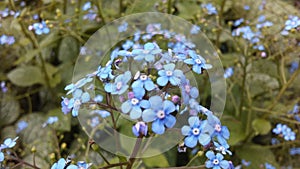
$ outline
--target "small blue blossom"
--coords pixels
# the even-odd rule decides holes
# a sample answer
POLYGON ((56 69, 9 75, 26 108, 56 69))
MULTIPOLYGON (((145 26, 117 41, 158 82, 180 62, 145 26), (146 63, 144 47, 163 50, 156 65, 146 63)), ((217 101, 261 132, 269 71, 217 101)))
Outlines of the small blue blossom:
POLYGON ((246 11, 250 10, 250 6, 248 5, 244 5, 243 9, 244 7, 244 11, 245 9, 246 11))
POLYGON ((82 87, 86 84, 92 81, 94 79, 90 77, 85 77, 87 78, 83 78, 79 80, 74 84, 72 83, 68 85, 63 89, 68 91, 67 94, 67 95, 74 92, 76 90, 82 87))
POLYGON ((54 163, 51 167, 51 169, 79 169, 78 166, 71 164, 69 164, 70 162, 67 164, 66 160, 63 158, 61 158, 58 162, 54 163))
POLYGON ((78 161, 77 163, 78 169, 89 169, 92 165, 92 163, 87 163, 84 161, 78 161))
POLYGON ((89 2, 87 2, 83 5, 82 10, 85 11, 91 8, 91 2, 87 1, 89 2))
POLYGON ((90 96, 88 92, 84 92, 80 89, 76 89, 73 93, 73 99, 72 97, 69 101, 68 108, 71 109, 72 107, 72 116, 76 117, 77 115, 78 117, 78 112, 82 103, 85 103, 89 101, 90 100, 90 96))
POLYGON ((247 167, 251 165, 251 161, 247 161, 244 159, 243 158, 241 162, 242 164, 242 165, 247 167))
POLYGON ((300 106, 297 104, 295 104, 293 108, 293 110, 289 111, 289 114, 296 114, 300 112, 300 106))
POLYGON ((32 30, 33 29, 37 35, 47 34, 51 31, 50 30, 46 24, 46 23, 47 22, 43 21, 40 23, 35 23, 31 26, 29 26, 29 30, 32 30))
POLYGON ((232 153, 229 149, 228 151, 229 148, 229 145, 226 143, 228 142, 220 144, 216 142, 214 142, 215 147, 216 151, 218 151, 222 153, 224 155, 228 154, 231 155, 232 155, 232 153))
POLYGON ((272 133, 279 134, 280 134, 288 128, 287 126, 279 123, 280 124, 278 124, 275 126, 277 127, 272 130, 274 132, 272 133))
POLYGON ((2 35, 0 37, 0 43, 1 45, 8 44, 6 45, 11 45, 15 43, 15 39, 14 36, 2 35))
POLYGON ((1 143, 0 150, 8 148, 11 148, 15 146, 16 144, 16 140, 20 137, 17 137, 13 139, 9 138, 5 139, 3 143, 2 145, 1 143))
POLYGON ((202 4, 201 7, 205 9, 207 12, 207 14, 212 15, 213 14, 217 14, 216 6, 215 8, 211 3, 206 3, 208 4, 202 4))
POLYGON ((277 169, 275 167, 268 163, 265 163, 265 169, 277 169))
POLYGON ((59 120, 57 116, 52 116, 48 117, 47 121, 44 123, 43 123, 42 127, 46 127, 48 124, 52 124, 58 121, 59 120))
POLYGON ((105 110, 95 110, 91 111, 91 114, 95 114, 99 115, 103 118, 107 118, 106 117, 110 116, 110 112, 109 112, 105 110))
POLYGON ((244 21, 244 18, 240 18, 240 19, 234 21, 233 26, 237 26, 236 27, 241 25, 244 21))
POLYGON ((291 148, 290 151, 290 155, 300 155, 300 147, 298 148, 291 148))
POLYGON ((122 46, 123 49, 126 50, 130 49, 134 44, 131 40, 126 40, 126 41, 122 46))
POLYGON ((135 80, 132 84, 132 88, 135 88, 140 87, 144 88, 148 91, 150 91, 154 89, 155 88, 155 84, 154 83, 147 75, 143 74, 141 74, 138 78, 138 80, 135 80))
POLYGON ((216 136, 219 143, 223 144, 226 143, 226 140, 229 139, 230 135, 228 128, 226 126, 222 126, 220 120, 214 115, 210 113, 207 116, 208 123, 214 128, 214 133, 213 131, 212 137, 216 136))
POLYGON ((299 67, 299 62, 295 61, 293 61, 290 66, 289 71, 290 73, 294 73, 299 67))
POLYGON ((186 125, 182 127, 181 132, 184 136, 187 136, 184 140, 185 145, 188 147, 192 148, 196 146, 198 142, 202 145, 205 146, 211 141, 211 138, 207 130, 210 126, 207 124, 207 120, 202 121, 201 122, 197 116, 191 116, 193 117, 189 117, 188 122, 189 122, 189 126, 186 125))
POLYGON ((115 77, 112 73, 112 69, 110 64, 106 65, 108 66, 103 67, 99 66, 97 72, 96 71, 96 76, 98 76, 101 81, 104 81, 113 79, 115 77))
POLYGON ((2 81, 0 85, 1 89, 2 92, 5 93, 9 90, 8 89, 6 85, 6 82, 4 81, 2 81))
POLYGON ((201 56, 195 53, 197 52, 191 50, 190 49, 189 54, 191 58, 186 59, 185 58, 184 63, 191 65, 193 65, 192 69, 194 69, 192 70, 198 74, 201 74, 202 73, 202 69, 208 69, 212 68, 212 65, 208 64, 207 65, 205 59, 201 56))
POLYGON ((131 119, 137 119, 141 117, 142 113, 142 108, 146 109, 150 108, 150 104, 148 100, 143 100, 143 96, 145 95, 145 91, 143 88, 137 87, 135 88, 133 88, 133 92, 134 96, 128 100, 123 103, 121 107, 122 112, 126 114, 129 113, 131 119))
POLYGON ((153 43, 149 43, 151 42, 144 44, 144 49, 136 49, 132 50, 132 54, 134 58, 134 60, 136 60, 140 61, 144 59, 148 62, 153 62, 155 59, 155 55, 159 54, 162 50, 159 48, 157 44, 153 43))
POLYGON ((208 162, 207 160, 205 166, 208 168, 219 169, 223 168, 224 169, 228 169, 229 167, 229 162, 227 160, 223 160, 224 158, 224 156, 222 154, 218 153, 215 155, 216 154, 212 151, 208 151, 206 154, 207 159, 208 157, 208 162))
POLYGON ((181 87, 181 94, 183 99, 183 103, 186 105, 188 105, 190 98, 194 98, 195 99, 199 96, 199 92, 197 88, 190 85, 190 84, 189 80, 184 77, 181 80, 180 89, 181 87))
POLYGON ((1 150, 0 148, 0 164, 3 160, 4 162, 4 157, 5 159, 4 154, 5 153, 1 152, 1 150))
POLYGON ((232 76, 234 72, 234 71, 233 67, 228 67, 227 69, 226 67, 224 74, 224 78, 228 78, 232 76))
POLYGON ((72 109, 68 108, 69 103, 69 99, 67 98, 62 97, 63 101, 62 99, 61 104, 62 108, 61 108, 63 113, 66 114, 68 114, 71 110, 72 109))
POLYGON ((153 122, 152 125, 152 131, 157 134, 163 134, 165 131, 165 127, 170 128, 171 128, 175 125, 176 121, 176 119, 171 113, 175 111, 175 107, 174 103, 168 100, 164 100, 164 102, 160 96, 153 96, 149 98, 149 100, 151 107, 150 109, 147 109, 143 111, 142 117, 145 122, 153 122))
POLYGON ((132 131, 134 135, 138 137, 138 136, 142 135, 146 136, 148 131, 148 127, 146 123, 141 121, 139 122, 138 122, 132 127, 132 131))
POLYGON ((175 86, 180 84, 181 78, 182 77, 184 76, 182 71, 177 69, 175 69, 175 64, 171 63, 172 64, 167 64, 162 67, 165 69, 158 71, 158 75, 161 76, 157 78, 157 84, 161 86, 164 86, 169 82, 173 85, 175 86))
POLYGON ((125 73, 118 76, 116 78, 114 83, 106 83, 105 86, 105 91, 114 95, 118 94, 119 95, 123 94, 128 88, 129 87, 127 83, 129 82, 131 78, 131 74, 130 71, 126 71, 125 73))
POLYGON ((98 95, 95 96, 93 100, 94 101, 98 103, 102 102, 103 100, 103 96, 98 94, 98 95))
POLYGON ((121 32, 125 32, 126 31, 128 27, 128 23, 127 22, 123 22, 118 28, 118 31, 121 32))
POLYGON ((191 34, 198 34, 201 29, 199 26, 195 25, 193 25, 190 31, 191 34))
POLYGON ((26 121, 22 120, 23 121, 19 121, 17 124, 16 134, 17 133, 19 133, 28 127, 28 123, 26 121))
POLYGON ((288 141, 292 141, 296 139, 296 135, 295 132, 292 131, 291 128, 287 128, 283 133, 282 132, 284 140, 288 141))

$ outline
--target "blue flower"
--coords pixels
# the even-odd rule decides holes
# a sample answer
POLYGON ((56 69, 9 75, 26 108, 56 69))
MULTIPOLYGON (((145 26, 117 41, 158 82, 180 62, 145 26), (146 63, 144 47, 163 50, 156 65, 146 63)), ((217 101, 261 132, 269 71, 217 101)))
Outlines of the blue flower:
POLYGON ((104 81, 113 79, 115 77, 112 73, 111 65, 109 63, 107 66, 103 67, 99 66, 97 71, 96 74, 98 76, 100 80, 104 81))
POLYGON ((205 9, 206 9, 206 10, 209 15, 216 14, 217 14, 217 10, 216 9, 211 3, 206 3, 208 4, 202 4, 201 7, 205 9))
POLYGON ((299 67, 299 62, 295 61, 293 61, 290 66, 289 72, 292 73, 294 73, 299 67))
POLYGON ((28 29, 34 29, 36 34, 38 35, 47 34, 51 31, 50 30, 46 24, 46 23, 47 22, 43 21, 40 23, 35 23, 28 29))
POLYGON ((300 156, 300 148, 298 148, 294 147, 296 148, 291 148, 290 151, 290 155, 295 155, 299 154, 300 156))
POLYGON ((82 87, 86 84, 92 81, 94 79, 90 77, 85 77, 87 78, 83 78, 79 80, 74 84, 72 83, 68 85, 64 88, 64 90, 68 90, 67 95, 74 92, 76 90, 82 87))
POLYGON ((91 111, 91 114, 97 114, 101 116, 102 118, 106 118, 106 117, 110 116, 110 112, 109 112, 105 110, 95 110, 91 111))
POLYGON ((148 131, 148 127, 146 123, 141 121, 139 122, 138 122, 132 127, 132 131, 134 135, 138 137, 138 136, 142 135, 146 136, 148 131))
POLYGON ((11 148, 15 146, 16 144, 16 140, 20 137, 17 137, 13 139, 9 138, 5 139, 3 144, 1 144, 0 149, 3 150, 1 149, 11 148))
POLYGON ((233 67, 228 67, 227 69, 226 67, 224 74, 224 78, 228 78, 232 76, 234 72, 234 71, 233 67))
POLYGON ((12 36, 11 36, 4 35, 0 36, 0 43, 1 45, 8 44, 6 45, 11 45, 15 42, 15 38, 12 36))
POLYGON ((0 162, 4 161, 4 154, 5 153, 1 152, 1 148, 0 151, 0 162))
POLYGON ((278 124, 275 126, 277 127, 272 130, 274 132, 272 133, 279 134, 280 134, 288 128, 287 126, 279 123, 280 124, 278 124))
POLYGON ((6 82, 4 81, 2 81, 0 85, 2 92, 5 93, 9 90, 8 89, 6 85, 6 82))
POLYGON ((123 49, 126 50, 130 49, 134 44, 131 40, 126 40, 126 41, 122 46, 123 49))
POLYGON ((129 87, 127 83, 129 82, 131 78, 131 74, 130 71, 126 71, 125 73, 118 76, 116 78, 114 83, 109 83, 105 84, 105 91, 114 95, 118 94, 119 95, 123 94, 128 88, 129 87))
POLYGON ((223 158, 224 158, 222 154, 218 153, 215 155, 216 154, 212 151, 208 151, 206 154, 206 156, 208 159, 208 161, 206 161, 206 167, 208 168, 219 169, 223 168, 224 169, 228 169, 229 167, 229 162, 227 160, 223 160, 223 158))
POLYGON ((233 26, 237 26, 236 27, 240 25, 244 22, 244 18, 239 18, 241 19, 235 20, 235 23, 234 21, 233 26))
POLYGON ((246 11, 250 10, 250 6, 248 5, 244 5, 243 9, 244 7, 244 11, 245 9, 246 11))
POLYGON ((26 121, 22 120, 23 121, 19 121, 17 124, 16 134, 17 133, 19 133, 23 130, 28 127, 28 123, 26 121))
POLYGON ((216 142, 214 142, 215 148, 215 149, 225 155, 228 153, 230 155, 232 155, 232 153, 229 149, 228 151, 229 147, 229 144, 228 146, 227 142, 220 144, 216 142))
POLYGON ((295 132, 292 131, 291 128, 287 128, 284 132, 283 130, 283 134, 282 132, 284 140, 289 141, 291 140, 292 141, 296 139, 296 135, 295 132))
POLYGON ((85 103, 89 101, 90 100, 90 96, 88 92, 84 92, 80 89, 76 89, 73 93, 73 99, 72 97, 69 101, 68 108, 71 109, 72 107, 72 116, 76 117, 77 115, 78 117, 78 112, 82 103, 85 103))
POLYGON ((177 69, 175 69, 175 64, 171 63, 172 64, 167 64, 163 66, 165 68, 162 70, 158 71, 158 75, 161 76, 157 78, 157 84, 161 86, 164 86, 169 82, 173 85, 175 86, 180 84, 180 78, 184 76, 182 71, 177 69))
POLYGON ((66 114, 70 112, 71 110, 72 109, 68 108, 69 103, 69 99, 67 98, 62 97, 63 101, 62 99, 61 104, 62 108, 61 108, 63 113, 66 114))
POLYGON ((201 29, 199 26, 195 25, 193 25, 190 31, 191 34, 198 34, 201 29))
POLYGON ((148 100, 143 100, 143 96, 145 95, 145 91, 143 88, 135 87, 137 88, 133 88, 134 97, 132 98, 128 98, 130 99, 126 101, 122 104, 121 109, 123 113, 128 114, 129 112, 131 120, 132 119, 137 119, 141 117, 142 113, 142 109, 143 107, 145 109, 150 108, 150 104, 148 100))
POLYGON ((169 114, 175 111, 175 107, 174 103, 168 100, 164 100, 164 102, 160 96, 153 96, 149 98, 149 100, 152 108, 144 110, 142 115, 143 121, 148 122, 153 122, 152 125, 152 131, 157 134, 163 134, 165 131, 165 127, 170 128, 171 128, 175 125, 176 121, 176 119, 173 115, 169 114))
POLYGON ((134 60, 136 60, 140 61, 144 59, 148 62, 153 62, 155 59, 155 55, 160 53, 162 51, 158 46, 157 44, 153 43, 149 43, 151 42, 144 44, 144 49, 136 49, 132 50, 132 54, 134 58, 134 60))
POLYGON ((220 121, 216 116, 211 113, 208 113, 207 118, 209 125, 210 125, 214 128, 214 132, 212 133, 212 137, 215 137, 216 136, 218 141, 222 144, 226 143, 226 139, 229 139, 230 135, 228 128, 226 126, 222 126, 220 121))
POLYGON ((184 136, 187 136, 184 140, 185 145, 188 147, 192 148, 196 146, 198 141, 202 146, 208 145, 208 144, 211 140, 211 138, 207 131, 207 127, 211 127, 207 125, 207 121, 206 120, 202 121, 201 122, 197 116, 191 116, 188 120, 190 126, 185 125, 185 126, 182 127, 181 132, 184 136))
POLYGON ((183 100, 183 103, 186 105, 190 104, 189 103, 190 98, 194 98, 195 99, 199 96, 199 92, 197 88, 190 85, 190 84, 189 80, 184 77, 181 80, 180 89, 181 87, 181 92, 183 100))
POLYGON ((79 169, 78 166, 72 164, 70 165, 69 166, 64 158, 61 158, 60 160, 52 165, 51 169, 79 169))
POLYGON ((284 29, 288 31, 294 28, 298 28, 296 27, 300 26, 300 18, 297 16, 289 16, 289 18, 285 23, 285 27, 284 29))
POLYGON ((91 167, 92 163, 87 163, 84 161, 78 161, 77 163, 78 169, 89 169, 91 167))
POLYGON ((121 32, 125 32, 127 30, 128 24, 127 22, 123 22, 118 28, 118 31, 121 32))
POLYGON ((148 91, 150 91, 154 89, 155 89, 155 84, 153 82, 147 75, 143 74, 141 75, 137 78, 140 78, 132 83, 132 88, 135 88, 140 87, 144 88, 148 91))
POLYGON ((265 163, 265 169, 277 169, 275 167, 268 163, 265 163))
POLYGON ((194 69, 192 70, 198 74, 201 74, 202 73, 202 69, 208 69, 212 68, 212 65, 208 64, 207 65, 205 59, 201 56, 195 53, 197 52, 191 50, 190 49, 189 54, 191 58, 186 59, 185 58, 184 63, 191 65, 193 65, 192 69, 194 69))
POLYGON ((91 2, 87 2, 83 5, 82 10, 85 11, 91 8, 91 2))
POLYGON ((48 117, 47 121, 45 123, 44 122, 42 126, 45 127, 49 124, 52 124, 58 121, 58 117, 56 116, 51 116, 49 117, 48 117))

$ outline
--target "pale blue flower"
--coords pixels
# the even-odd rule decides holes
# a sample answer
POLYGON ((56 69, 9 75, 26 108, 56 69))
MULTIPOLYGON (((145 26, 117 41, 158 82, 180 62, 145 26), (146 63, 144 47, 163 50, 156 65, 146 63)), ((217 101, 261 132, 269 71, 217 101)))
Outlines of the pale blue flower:
POLYGON ((143 74, 139 76, 137 80, 135 80, 132 84, 132 88, 140 87, 144 88, 148 91, 150 91, 154 89, 155 88, 155 84, 154 83, 147 75, 143 74))
POLYGON ((125 32, 128 28, 128 23, 127 22, 123 22, 118 28, 118 31, 121 32, 125 32))
POLYGON ((63 101, 62 99, 61 104, 62 108, 61 108, 63 113, 66 114, 70 112, 71 110, 72 109, 68 108, 69 103, 69 99, 67 98, 62 97, 63 101))
POLYGON ((126 71, 125 73, 118 76, 116 78, 114 82, 115 83, 106 83, 105 86, 105 91, 114 95, 118 94, 119 95, 123 94, 128 88, 129 87, 127 83, 129 82, 131 78, 131 74, 130 71, 126 71))
POLYGON ((219 169, 223 168, 224 169, 228 169, 229 167, 229 163, 227 160, 223 160, 224 158, 224 156, 222 154, 218 153, 215 155, 216 154, 212 151, 208 151, 206 154, 206 156, 208 159, 208 161, 206 161, 206 167, 208 168, 219 169))
POLYGON ((225 77, 223 78, 228 78, 232 76, 234 72, 234 68, 232 67, 227 67, 229 68, 226 68, 223 76, 225 77))
POLYGON ((186 105, 188 105, 190 98, 194 98, 195 99, 199 96, 199 92, 197 88, 190 85, 190 84, 189 80, 184 77, 181 80, 180 89, 181 87, 181 94, 183 99, 183 103, 186 105))
POLYGON ((132 50, 132 55, 134 58, 134 60, 139 60, 137 61, 146 60, 148 62, 153 62, 155 59, 155 55, 160 54, 162 50, 159 48, 157 44, 148 42, 144 45, 143 49, 136 49, 132 50))
POLYGON ((226 140, 229 139, 230 135, 230 133, 227 127, 226 126, 222 126, 220 121, 216 116, 211 113, 208 113, 207 118, 209 125, 210 125, 214 128, 214 132, 212 133, 212 137, 215 137, 216 136, 219 143, 224 144, 222 143, 226 143, 226 140))
POLYGON ((76 90, 82 87, 86 84, 92 81, 94 79, 90 77, 85 77, 87 78, 83 78, 77 81, 75 84, 73 83, 70 84, 65 87, 64 90, 68 90, 67 95, 74 92, 76 90))
POLYGON ((28 127, 28 123, 26 121, 22 120, 23 121, 19 121, 17 124, 16 134, 17 133, 19 133, 28 127))
POLYGON ((78 169, 89 169, 91 167, 92 163, 87 163, 84 161, 78 161, 77 163, 78 169))
POLYGON ((191 65, 193 65, 192 69, 194 69, 192 70, 198 74, 201 74, 202 73, 202 69, 208 69, 212 68, 212 65, 208 64, 207 65, 205 59, 201 56, 197 54, 196 53, 195 51, 191 50, 190 49, 189 54, 190 58, 184 60, 184 63, 191 65))
POLYGON ((186 125, 182 127, 181 132, 186 137, 184 140, 185 145, 188 147, 192 148, 196 146, 198 142, 202 145, 204 146, 208 145, 211 140, 211 138, 209 134, 207 128, 208 130, 209 125, 207 125, 207 120, 202 121, 201 122, 197 116, 192 116, 188 119, 189 125, 189 126, 186 125))
POLYGON ((68 108, 71 109, 72 107, 72 116, 76 117, 77 115, 78 117, 78 112, 82 103, 85 103, 89 101, 90 100, 90 96, 88 92, 84 92, 80 89, 78 89, 73 92, 73 99, 72 97, 69 101, 68 108))
POLYGON ((51 31, 50 30, 46 24, 46 23, 47 22, 43 21, 40 23, 34 23, 32 26, 32 28, 30 27, 31 30, 33 28, 34 29, 36 34, 38 35, 47 34, 51 31))
POLYGON ((144 100, 143 98, 145 94, 145 90, 143 88, 137 87, 135 88, 133 88, 133 92, 134 96, 128 100, 123 103, 121 107, 122 112, 126 114, 130 113, 129 114, 131 119, 137 119, 141 117, 142 113, 142 108, 146 109, 149 108, 150 108, 150 103, 148 100, 144 100))
POLYGON ((51 169, 79 169, 78 166, 71 164, 66 166, 66 160, 63 158, 60 159, 60 160, 52 165, 51 169))
POLYGON ((153 122, 152 125, 152 131, 157 134, 162 134, 165 132, 165 128, 171 128, 175 125, 176 121, 176 119, 171 113, 175 111, 175 107, 174 103, 168 100, 164 100, 164 102, 160 96, 153 96, 149 98, 149 100, 152 108, 144 110, 142 115, 143 121, 148 122, 153 122))
POLYGON ((268 163, 265 163, 265 169, 277 169, 275 167, 268 163))
POLYGON ((206 3, 208 4, 202 4, 201 7, 205 9, 206 9, 206 10, 209 15, 216 14, 217 14, 216 6, 215 8, 211 3, 206 3))
POLYGON ((175 69, 175 64, 171 63, 172 64, 167 64, 162 67, 165 69, 158 71, 158 75, 161 76, 157 78, 157 84, 161 86, 165 86, 169 81, 172 85, 176 86, 180 84, 180 78, 184 76, 182 71, 177 69, 175 69))
POLYGON ((191 34, 198 34, 201 29, 199 26, 195 25, 193 25, 190 31, 191 34))

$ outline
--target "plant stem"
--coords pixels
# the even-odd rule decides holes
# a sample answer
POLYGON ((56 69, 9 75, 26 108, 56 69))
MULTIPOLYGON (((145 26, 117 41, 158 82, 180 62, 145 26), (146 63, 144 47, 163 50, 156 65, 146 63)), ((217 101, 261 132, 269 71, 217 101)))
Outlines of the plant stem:
POLYGON ((126 168, 127 169, 131 169, 134 162, 138 153, 138 151, 140 148, 143 136, 144 135, 139 135, 139 136, 136 141, 134 148, 131 155, 130 156, 129 161, 128 159, 128 164, 126 168))
POLYGON ((168 4, 167 13, 170 14, 172 13, 172 0, 168 0, 168 4))
POLYGON ((13 156, 10 156, 10 160, 16 161, 20 163, 35 169, 40 169, 40 168, 36 166, 26 162, 20 159, 13 156))
POLYGON ((239 108, 239 114, 238 114, 240 117, 244 104, 244 95, 246 83, 247 72, 246 67, 247 69, 248 60, 247 55, 248 49, 247 51, 248 47, 246 47, 244 51, 244 54, 245 62, 243 66, 243 77, 242 81, 241 94, 240 98, 241 100, 239 108))
POLYGON ((95 4, 97 8, 98 12, 98 15, 101 19, 103 23, 104 26, 106 23, 106 21, 102 11, 102 6, 101 1, 99 1, 95 0, 95 4))

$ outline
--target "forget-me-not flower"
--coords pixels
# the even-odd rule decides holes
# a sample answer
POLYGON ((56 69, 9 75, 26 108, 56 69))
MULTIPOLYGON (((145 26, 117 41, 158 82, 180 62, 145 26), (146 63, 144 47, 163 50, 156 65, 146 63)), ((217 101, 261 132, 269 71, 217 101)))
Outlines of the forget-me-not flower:
POLYGON ((78 169, 78 166, 71 164, 67 165, 67 163, 65 159, 63 158, 61 158, 58 162, 54 163, 51 167, 51 169, 78 169))
POLYGON ((214 128, 214 132, 212 133, 212 137, 216 136, 220 144, 226 143, 226 140, 229 139, 230 135, 230 133, 227 127, 226 126, 222 126, 220 121, 219 118, 218 118, 214 115, 212 113, 208 113, 207 118, 209 124, 214 128))
POLYGON ((105 86, 105 91, 114 95, 116 94, 120 95, 124 93, 128 88, 129 87, 127 83, 129 82, 131 78, 131 74, 130 71, 126 71, 125 73, 118 76, 116 78, 114 82, 115 83, 106 83, 105 86))
POLYGON ((138 77, 139 78, 132 83, 132 88, 135 88, 140 87, 144 88, 148 91, 150 91, 154 89, 155 87, 155 85, 153 81, 145 74, 142 74, 138 77))
POLYGON ((181 80, 180 89, 181 87, 181 92, 183 100, 183 103, 186 105, 188 105, 190 98, 194 98, 195 99, 199 96, 199 92, 197 88, 190 85, 190 84, 189 80, 184 77, 181 80))
POLYGON ((161 86, 164 86, 169 82, 173 85, 175 86, 180 84, 180 78, 184 76, 182 71, 177 69, 175 69, 175 64, 171 63, 163 66, 163 67, 165 69, 158 71, 158 75, 161 76, 157 78, 157 84, 161 86))
POLYGON ((182 127, 181 132, 184 136, 187 136, 184 140, 185 145, 188 147, 192 148, 196 146, 198 142, 202 145, 204 146, 208 144, 211 140, 211 138, 207 131, 207 127, 211 127, 208 125, 206 120, 202 121, 201 122, 197 116, 192 116, 188 119, 189 125, 189 126, 186 125, 182 127))
POLYGON ((118 31, 121 32, 125 32, 126 31, 128 27, 128 23, 127 22, 123 22, 118 28, 118 31))
POLYGON ((17 133, 19 133, 28 127, 28 123, 26 121, 22 120, 23 121, 19 121, 17 124, 16 134, 17 133))
POLYGON ((212 15, 213 14, 217 14, 216 6, 215 8, 211 3, 206 3, 208 4, 202 4, 201 7, 205 9, 207 12, 207 14, 212 15))
POLYGON ((80 89, 76 89, 73 93, 73 98, 70 99, 68 104, 68 108, 71 109, 72 107, 72 116, 76 117, 77 115, 78 117, 78 112, 82 103, 85 103, 89 101, 90 100, 90 96, 88 92, 84 92, 80 89))
POLYGON ((0 149, 3 150, 1 149, 11 148, 15 146, 16 144, 16 140, 20 137, 17 137, 13 139, 12 138, 8 138, 4 140, 3 144, 1 144, 0 149))
POLYGON ((84 78, 83 78, 77 81, 75 84, 73 83, 70 84, 65 87, 65 88, 63 89, 68 91, 67 94, 67 95, 74 92, 76 90, 82 87, 86 84, 92 81, 94 79, 90 77, 86 77, 84 78))
POLYGON ((152 108, 144 110, 142 114, 142 117, 145 122, 153 122, 152 125, 152 131, 157 134, 162 134, 165 132, 165 128, 171 128, 175 125, 176 121, 176 119, 171 113, 175 111, 175 107, 174 103, 168 100, 164 100, 159 96, 153 96, 149 98, 149 100, 151 107, 152 108))
POLYGON ((144 100, 143 97, 145 95, 145 91, 144 89, 139 87, 134 87, 133 90, 134 96, 128 100, 123 103, 121 107, 122 112, 126 114, 129 113, 131 119, 137 119, 141 117, 142 113, 142 108, 146 109, 149 108, 150 108, 150 104, 148 100, 144 100))
POLYGON ((51 31, 50 30, 47 25, 45 21, 40 22, 42 23, 35 23, 31 26, 29 26, 29 30, 35 29, 34 30, 37 35, 47 34, 51 31))
POLYGON ((153 62, 155 59, 155 55, 161 53, 162 50, 159 48, 157 44, 153 43, 151 43, 149 42, 144 45, 143 49, 136 49, 132 50, 132 55, 134 58, 134 60, 136 60, 140 61, 144 59, 145 61, 149 62, 153 62))
POLYGON ((208 168, 219 169, 223 168, 224 169, 228 169, 229 167, 229 163, 227 160, 223 160, 224 158, 224 156, 222 154, 218 153, 215 155, 216 154, 212 151, 208 151, 206 154, 206 156, 208 159, 208 161, 206 161, 206 167, 208 168))
POLYGON ((189 54, 190 58, 184 60, 184 63, 191 65, 193 65, 192 69, 194 69, 192 70, 198 74, 201 74, 202 73, 202 69, 208 69, 212 68, 212 65, 208 64, 207 65, 205 59, 201 56, 197 54, 196 53, 195 51, 191 50, 190 49, 189 54))

